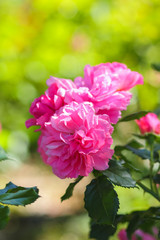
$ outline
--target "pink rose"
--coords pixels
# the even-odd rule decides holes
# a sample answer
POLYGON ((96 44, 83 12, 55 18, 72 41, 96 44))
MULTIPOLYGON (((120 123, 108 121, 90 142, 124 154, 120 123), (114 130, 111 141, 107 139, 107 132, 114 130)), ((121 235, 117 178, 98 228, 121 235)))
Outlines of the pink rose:
MULTIPOLYGON (((156 240, 156 238, 149 234, 144 232, 141 230, 137 230, 136 229, 135 234, 137 237, 141 237, 142 240, 156 240)), ((136 239, 138 240, 138 238, 136 239)))
POLYGON ((45 163, 52 166, 53 171, 58 177, 63 178, 69 177, 70 178, 76 178, 80 175, 83 176, 87 176, 94 168, 98 170, 104 170, 108 168, 108 163, 113 154, 113 150, 110 149, 112 142, 111 134, 114 128, 110 125, 108 115, 95 115, 95 111, 92 104, 87 102, 79 104, 73 101, 72 103, 61 108, 55 115, 51 117, 50 122, 46 123, 39 140, 39 147, 38 149, 45 163))
MULTIPOLYGON (((144 232, 141 230, 136 230, 134 234, 132 236, 131 240, 140 240, 138 239, 145 240, 156 240, 156 238, 149 234, 144 232)), ((118 236, 119 240, 128 240, 127 234, 125 229, 122 229, 118 234, 118 236)))
POLYGON ((42 95, 34 100, 30 108, 30 113, 35 117, 26 121, 26 127, 28 128, 33 125, 37 125, 43 127, 45 123, 49 121, 51 116, 55 113, 56 109, 57 110, 65 104, 64 101, 65 92, 75 87, 76 87, 72 81, 71 80, 54 78, 55 77, 51 77, 51 78, 47 80, 47 84, 49 87, 45 93, 46 94, 42 95))
POLYGON ((156 134, 160 134, 160 121, 157 116, 156 114, 152 113, 148 113, 147 115, 143 117, 138 120, 136 120, 136 124, 137 123, 142 134, 149 133, 147 132, 152 132, 156 134))
POLYGON ((118 234, 118 239, 121 240, 128 240, 127 233, 125 229, 124 229, 120 230, 120 232, 118 234))
POLYGON ((75 84, 79 90, 79 94, 77 89, 72 89, 72 91, 67 93, 66 100, 68 103, 71 99, 79 102, 83 102, 83 96, 85 101, 89 101, 93 103, 97 114, 107 114, 110 118, 111 123, 115 124, 121 116, 121 111, 126 109, 130 102, 132 95, 129 90, 138 84, 143 84, 143 79, 142 75, 137 72, 132 71, 128 69, 126 65, 119 63, 114 62, 112 63, 106 63, 91 67, 90 65, 86 65, 84 70, 85 74, 84 73, 84 78, 78 76, 75 80, 75 84), (77 96, 79 96, 79 100, 77 100, 77 96), (88 93, 86 92, 88 88, 88 93))

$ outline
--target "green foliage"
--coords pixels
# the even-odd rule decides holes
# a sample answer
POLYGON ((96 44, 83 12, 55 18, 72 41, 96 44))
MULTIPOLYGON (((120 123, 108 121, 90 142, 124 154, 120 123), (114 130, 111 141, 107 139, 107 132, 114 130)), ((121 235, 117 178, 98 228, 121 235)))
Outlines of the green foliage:
POLYGON ((158 195, 153 191, 149 188, 145 186, 145 185, 138 181, 137 180, 137 185, 139 185, 144 191, 144 192, 148 193, 153 196, 153 197, 159 201, 160 201, 160 199, 159 195, 158 195))
POLYGON ((0 205, 0 230, 4 228, 8 222, 9 218, 9 208, 6 206, 0 205))
POLYGON ((139 149, 139 148, 143 148, 145 146, 143 144, 139 142, 134 139, 131 140, 125 145, 128 146, 139 149))
POLYGON ((110 179, 110 181, 116 185, 123 187, 134 188, 136 185, 136 183, 132 178, 128 170, 119 162, 115 160, 110 160, 109 164, 109 168, 101 173, 106 176, 110 179))
MULTIPOLYGON (((3 229, 6 225, 9 219, 9 208, 8 206, 4 206, 1 204, 20 206, 18 205, 24 206, 32 203, 39 198, 38 191, 39 193, 39 191, 37 187, 33 187, 27 188, 19 186, 16 185, 11 182, 7 183, 5 187, 6 188, 0 189, 0 229, 3 229)), ((8 159, 8 155, 1 147, 0 149, 0 160, 3 160, 8 159)))
POLYGON ((139 111, 141 112, 134 113, 126 116, 120 119, 119 122, 128 122, 129 121, 138 119, 144 116, 149 112, 147 111, 139 111))
POLYGON ((103 224, 103 226, 101 223, 101 225, 94 222, 91 222, 90 238, 95 238, 97 240, 108 240, 110 236, 114 234, 116 230, 116 227, 115 226, 103 224))
POLYGON ((128 214, 117 214, 115 218, 115 226, 104 224, 97 224, 96 222, 92 221, 91 222, 91 226, 90 237, 99 240, 108 240, 110 236, 114 234, 115 233, 117 229, 117 225, 121 223, 121 224, 128 223, 127 229, 127 233, 129 240, 135 231, 135 230, 140 229, 144 230, 145 232, 152 233, 152 230, 153 226, 158 228, 159 230, 159 224, 160 208, 158 207, 152 207, 144 211, 134 211, 128 214))
POLYGON ((128 218, 127 222, 129 222, 127 229, 127 234, 129 238, 130 240, 130 238, 135 231, 136 230, 140 228, 144 228, 145 225, 145 230, 146 232, 150 232, 151 228, 154 226, 156 226, 156 222, 155 219, 159 218, 160 214, 160 208, 158 207, 152 207, 145 211, 138 211, 132 212, 132 213, 127 215, 126 218, 128 218))
POLYGON ((38 195, 38 190, 36 187, 32 188, 29 188, 19 187, 10 182, 11 183, 8 183, 4 189, 0 190, 0 203, 10 205, 20 206, 19 205, 25 206, 25 205, 33 203, 39 196, 38 195))
POLYGON ((85 207, 87 210, 90 217, 99 224, 106 224, 110 225, 114 224, 114 220, 118 210, 119 206, 119 202, 117 194, 114 189, 113 186, 109 180, 104 176, 101 176, 97 178, 92 180, 91 182, 87 187, 85 193, 85 199, 84 197, 85 203, 85 207))
POLYGON ((131 152, 140 157, 143 159, 150 159, 150 151, 149 151, 146 149, 137 149, 126 145, 126 149, 130 150, 131 152))
POLYGON ((66 190, 65 194, 61 197, 61 201, 63 201, 70 198, 72 196, 74 188, 75 187, 78 182, 79 184, 79 181, 81 181, 83 177, 81 176, 80 176, 75 180, 76 181, 70 184, 69 185, 67 189, 66 190))
POLYGON ((17 186, 11 182, 9 182, 4 189, 1 189, 0 192, 0 229, 3 229, 6 225, 9 219, 9 208, 10 207, 1 205, 2 204, 12 205, 19 206, 19 205, 24 206, 33 203, 39 196, 37 187, 27 188, 17 186))
POLYGON ((8 183, 8 185, 7 183, 5 188, 0 190, 0 195, 4 194, 5 193, 9 190, 11 189, 12 190, 17 188, 17 186, 11 182, 8 183))
MULTIPOLYGON (((144 146, 143 145, 134 140, 131 141, 127 144, 123 146, 119 146, 119 145, 115 147, 115 152, 117 155, 118 156, 123 156, 122 151, 126 150, 130 151, 134 154, 138 156, 143 159, 151 159, 151 152, 148 150, 144 148, 140 148, 144 146), (133 147, 134 146, 136 147, 133 147)), ((159 150, 159 146, 157 144, 156 147, 154 151, 153 157, 155 162, 159 162, 159 155, 157 151, 159 150)), ((146 139, 151 139, 149 138, 148 138, 146 139)))
POLYGON ((145 146, 141 143, 140 143, 134 139, 132 140, 125 145, 123 146, 119 145, 115 146, 115 150, 114 148, 115 153, 117 156, 121 156, 122 155, 123 157, 122 151, 126 150, 130 150, 128 149, 129 147, 138 149, 143 147, 145 146))

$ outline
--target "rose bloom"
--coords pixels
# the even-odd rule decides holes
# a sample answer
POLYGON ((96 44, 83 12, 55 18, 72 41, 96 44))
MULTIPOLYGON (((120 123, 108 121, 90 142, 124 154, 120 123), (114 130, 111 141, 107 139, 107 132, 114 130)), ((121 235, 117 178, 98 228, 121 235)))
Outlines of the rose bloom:
POLYGON ((143 117, 138 120, 136 120, 136 124, 137 123, 142 134, 143 134, 147 133, 152 132, 156 134, 160 134, 160 121, 157 116, 156 114, 152 113, 148 113, 147 115, 143 117))
POLYGON ((48 123, 46 123, 38 142, 39 146, 38 150, 40 153, 45 163, 51 166, 54 174, 61 178, 76 178, 80 175, 81 176, 87 176, 93 169, 100 170, 104 170, 108 168, 108 163, 113 154, 113 150, 110 149, 112 142, 111 134, 114 128, 110 125, 108 115, 95 115, 95 111, 93 107, 93 104, 86 102, 79 104, 73 101, 72 103, 61 108, 57 113, 53 115, 48 123))
MULTIPOLYGON (((149 234, 144 232, 141 230, 136 230, 134 234, 132 235, 131 240, 137 240, 141 239, 142 240, 156 240, 156 238, 149 234)), ((127 234, 125 229, 122 229, 118 234, 118 236, 119 240, 128 240, 127 234)))
POLYGON ((87 101, 92 102, 97 114, 107 114, 110 118, 111 123, 115 124, 121 116, 121 111, 126 109, 130 102, 132 95, 129 90, 138 84, 143 84, 143 79, 142 75, 127 68, 127 66, 120 63, 115 62, 111 63, 106 63, 91 67, 90 65, 86 65, 84 72, 84 78, 78 76, 75 80, 75 84, 78 89, 74 88, 70 91, 67 90, 65 100, 68 103, 73 100, 80 103, 80 102, 87 101))
POLYGON ((42 127, 39 130, 44 127, 45 122, 49 122, 50 118, 55 112, 57 110, 65 104, 64 101, 65 91, 69 90, 75 87, 76 87, 72 81, 68 79, 60 79, 53 77, 47 80, 47 82, 48 88, 44 95, 42 95, 34 100, 30 108, 30 113, 35 117, 26 121, 26 127, 29 128, 30 126, 37 125, 42 127))
POLYGON ((49 121, 51 116, 61 107, 74 101, 80 103, 87 101, 93 103, 95 109, 97 114, 106 114, 109 116, 111 123, 115 124, 121 116, 121 111, 126 109, 131 100, 132 94, 128 91, 137 84, 143 84, 143 77, 138 72, 134 72, 129 69, 123 64, 114 62, 116 63, 106 63, 91 67, 90 65, 86 65, 84 72, 84 78, 78 76, 75 80, 75 83, 68 79, 60 79, 52 77, 47 81, 48 88, 44 95, 42 95, 34 100, 30 108, 30 113, 34 117, 26 121, 26 128, 35 125, 42 126, 39 130, 43 128, 45 123, 49 121))

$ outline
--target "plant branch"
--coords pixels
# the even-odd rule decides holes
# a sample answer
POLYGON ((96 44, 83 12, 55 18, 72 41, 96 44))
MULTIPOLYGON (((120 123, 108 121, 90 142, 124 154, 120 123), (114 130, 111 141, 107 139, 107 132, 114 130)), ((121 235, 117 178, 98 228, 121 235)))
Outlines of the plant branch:
POLYGON ((139 185, 142 189, 150 194, 159 201, 160 201, 160 197, 154 192, 143 184, 141 182, 137 181, 137 185, 139 185))

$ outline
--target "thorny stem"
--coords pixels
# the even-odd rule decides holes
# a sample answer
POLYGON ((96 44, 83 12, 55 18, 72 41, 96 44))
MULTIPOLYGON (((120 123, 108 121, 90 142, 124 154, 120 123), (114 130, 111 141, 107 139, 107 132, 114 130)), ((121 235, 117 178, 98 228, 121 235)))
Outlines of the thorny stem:
POLYGON ((139 181, 137 181, 137 185, 139 185, 144 191, 149 193, 155 198, 159 201, 160 201, 160 197, 154 192, 147 187, 139 181))

